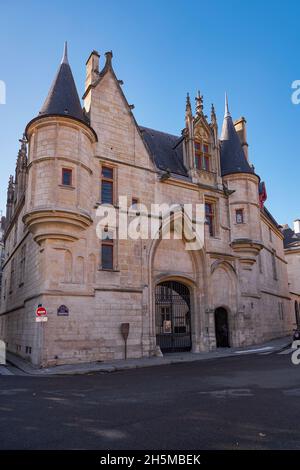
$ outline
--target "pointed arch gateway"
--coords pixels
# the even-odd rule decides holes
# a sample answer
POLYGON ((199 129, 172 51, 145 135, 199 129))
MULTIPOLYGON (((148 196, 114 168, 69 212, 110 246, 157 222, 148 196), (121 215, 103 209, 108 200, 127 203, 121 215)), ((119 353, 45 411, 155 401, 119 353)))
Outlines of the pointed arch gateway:
POLYGON ((156 341, 162 352, 169 352, 190 351, 192 347, 191 324, 191 301, 189 288, 184 284, 176 280, 168 280, 157 284, 155 288, 155 310, 156 332, 156 341))
MULTIPOLYGON (((160 237, 154 240, 150 252, 151 286, 150 293, 151 299, 151 321, 154 343, 164 352, 195 351, 199 350, 202 316, 200 312, 203 304, 200 308, 200 291, 204 292, 204 274, 203 245, 197 235, 189 246, 193 249, 187 249, 185 236, 177 238, 172 235, 170 239, 164 239, 160 237)), ((174 211, 169 221, 174 232, 181 233, 175 221, 182 216, 182 208, 178 205, 178 211, 174 211)), ((186 231, 191 230, 191 221, 187 220, 186 231)), ((160 234, 164 233, 165 225, 160 226, 160 234)), ((192 238, 189 232, 188 237, 192 238)))

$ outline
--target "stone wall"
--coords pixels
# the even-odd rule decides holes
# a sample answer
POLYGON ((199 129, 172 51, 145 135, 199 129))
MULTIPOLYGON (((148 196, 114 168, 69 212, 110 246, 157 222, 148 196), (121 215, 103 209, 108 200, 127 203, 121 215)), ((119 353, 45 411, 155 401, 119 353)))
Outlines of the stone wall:
POLYGON ((253 175, 235 175, 225 178, 229 194, 219 183, 220 173, 211 182, 195 181, 172 176, 163 182, 143 141, 131 111, 112 70, 108 69, 95 86, 88 89, 85 104, 99 142, 94 141, 92 133, 85 125, 66 118, 40 118, 31 127, 27 191, 24 203, 7 233, 4 278, 6 282, 5 298, 1 298, 0 333, 8 344, 8 349, 35 363, 43 366, 81 361, 123 359, 124 343, 120 333, 120 323, 129 322, 128 357, 141 357, 153 354, 155 349, 155 303, 154 292, 156 284, 166 279, 176 279, 188 286, 191 294, 192 349, 196 352, 212 350, 216 347, 214 313, 216 308, 224 307, 228 313, 231 346, 244 346, 257 343, 289 333, 293 323, 286 264, 280 231, 259 211, 257 177, 253 175), (215 234, 210 237, 207 224, 204 229, 204 246, 197 251, 187 252, 184 241, 174 240, 116 240, 114 246, 114 268, 111 272, 101 269, 101 243, 96 234, 96 227, 99 221, 96 212, 100 202, 102 164, 111 165, 115 173, 115 205, 119 214, 118 196, 128 196, 128 206, 134 196, 149 209, 152 203, 184 204, 203 204, 208 201, 213 203, 215 210, 215 234), (19 279, 21 252, 26 243, 26 269, 23 283, 17 283, 9 294, 9 286, 12 260, 15 259, 15 278, 19 279), (34 312, 39 302, 47 308, 49 320, 43 325, 34 322, 34 312), (72 168, 74 177, 71 188, 63 188, 61 184, 62 167, 72 168), (236 224, 235 211, 238 207, 245 210, 245 224, 236 224), (67 316, 58 316, 58 309, 63 304, 70 310, 67 316), (75 214, 79 226, 74 227, 71 214, 75 214), (38 220, 31 215, 45 214, 38 220))

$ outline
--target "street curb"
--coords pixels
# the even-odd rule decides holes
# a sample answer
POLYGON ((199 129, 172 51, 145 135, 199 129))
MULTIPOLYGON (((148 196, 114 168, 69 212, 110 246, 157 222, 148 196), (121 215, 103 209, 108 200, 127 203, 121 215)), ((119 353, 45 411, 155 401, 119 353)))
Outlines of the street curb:
POLYGON ((274 353, 278 353, 283 351, 292 347, 292 342, 290 342, 284 346, 280 348, 275 351, 272 351, 272 355, 274 353))
MULTIPOLYGON (((76 369, 80 364, 74 364, 74 370, 56 370, 55 366, 51 368, 38 368, 31 364, 27 364, 23 359, 16 356, 12 353, 8 353, 7 358, 7 363, 12 365, 15 368, 32 377, 42 377, 80 375, 84 375, 96 373, 106 373, 119 372, 127 370, 137 369, 167 365, 171 365, 215 360, 224 358, 245 356, 253 354, 257 354, 257 349, 263 345, 257 345, 252 347, 253 351, 250 348, 245 354, 237 354, 244 349, 236 349, 226 353, 223 352, 218 355, 215 351, 210 353, 215 355, 208 356, 209 353, 205 353, 193 356, 189 356, 177 358, 161 357, 156 357, 140 359, 136 359, 136 362, 128 363, 120 361, 120 364, 113 364, 105 363, 97 365, 97 363, 86 364, 86 369, 76 369), (150 362, 144 362, 148 360, 150 362)), ((282 344, 279 346, 272 346, 273 350, 268 353, 270 354, 274 354, 282 351, 290 347, 292 343, 289 338, 284 346, 282 344)), ((270 340, 269 344, 273 342, 270 340)))

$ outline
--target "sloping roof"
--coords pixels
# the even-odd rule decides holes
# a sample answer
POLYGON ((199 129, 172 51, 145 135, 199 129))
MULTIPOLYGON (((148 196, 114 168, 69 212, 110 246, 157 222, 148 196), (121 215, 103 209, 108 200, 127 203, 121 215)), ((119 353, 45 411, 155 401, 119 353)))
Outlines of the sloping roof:
POLYGON ((153 157, 156 165, 159 169, 183 176, 188 176, 187 170, 185 167, 183 157, 183 138, 166 133, 140 126, 140 130, 143 138, 153 157))
POLYGON ((272 215, 268 209, 264 206, 263 205, 262 211, 269 220, 274 224, 276 228, 281 228, 281 226, 272 215))
POLYGON ((288 225, 284 225, 282 229, 282 232, 284 236, 283 244, 284 242, 284 248, 290 248, 296 245, 300 245, 300 234, 296 234, 288 225))
POLYGON ((225 112, 220 140, 221 147, 220 150, 221 170, 222 176, 234 173, 254 173, 253 168, 249 164, 245 156, 240 140, 233 123, 232 118, 229 112, 228 107, 227 98, 226 96, 225 108, 225 112))
POLYGON ((54 115, 68 116, 82 121, 86 121, 81 105, 71 69, 67 57, 67 47, 65 43, 64 55, 54 80, 52 84, 47 97, 39 113, 39 116, 54 115))

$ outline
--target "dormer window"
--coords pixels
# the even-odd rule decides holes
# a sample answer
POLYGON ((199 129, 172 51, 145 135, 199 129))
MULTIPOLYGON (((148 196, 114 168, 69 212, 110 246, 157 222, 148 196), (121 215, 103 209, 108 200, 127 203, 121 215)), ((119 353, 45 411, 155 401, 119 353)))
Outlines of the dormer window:
POLYGON ((210 171, 210 159, 209 148, 209 144, 204 142, 196 141, 195 144, 195 165, 198 170, 201 170, 210 171))

